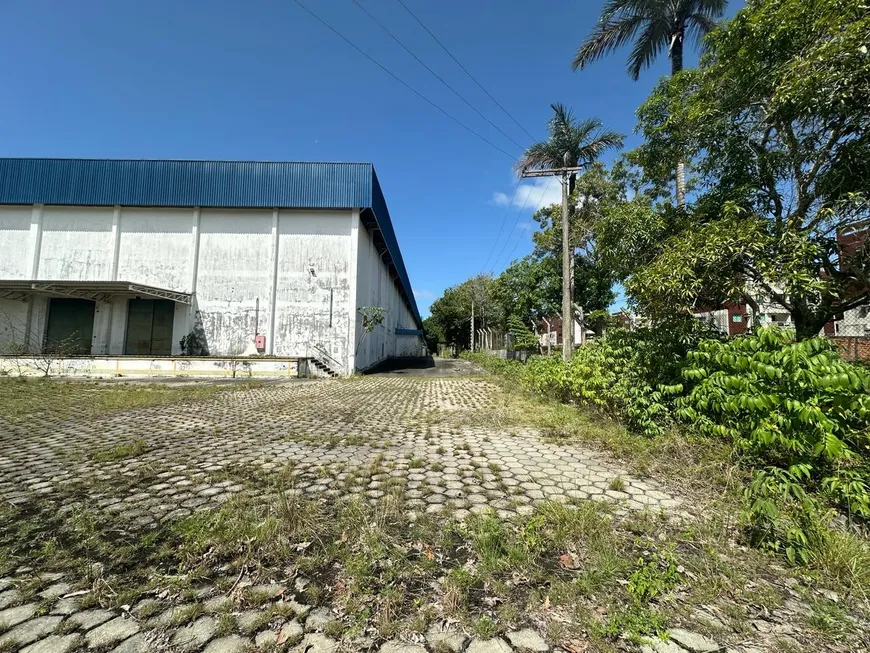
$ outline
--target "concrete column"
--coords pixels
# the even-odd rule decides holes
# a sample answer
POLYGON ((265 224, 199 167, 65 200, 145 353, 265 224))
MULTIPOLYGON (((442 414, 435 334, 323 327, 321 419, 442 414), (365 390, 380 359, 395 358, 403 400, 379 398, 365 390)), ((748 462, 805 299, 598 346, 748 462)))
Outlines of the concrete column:
POLYGON ((105 355, 109 353, 109 346, 111 338, 111 332, 113 317, 113 305, 109 302, 97 301, 95 304, 95 315, 94 319, 91 355, 105 355))
POLYGON ((270 307, 267 331, 266 353, 274 356, 275 348, 276 319, 277 299, 278 269, 279 241, 279 210, 275 208, 272 215, 272 245, 270 257, 271 280, 270 287, 270 307))
POLYGON ((113 245, 113 254, 111 272, 111 280, 117 282, 118 278, 120 246, 121 226, 120 222, 121 218, 121 206, 115 205, 113 213, 113 219, 111 236, 113 245))
POLYGON ((187 328, 185 334, 192 332, 194 329, 196 314, 196 295, 198 272, 198 263, 200 244, 200 207, 194 207, 192 216, 191 235, 192 242, 191 249, 191 259, 189 263, 189 273, 188 288, 192 296, 187 315, 187 328))
POLYGON ((30 228, 29 251, 29 263, 27 271, 30 279, 38 279, 41 250, 41 244, 43 229, 43 213, 44 205, 40 204, 35 204, 32 208, 30 228))
POLYGON ((348 373, 352 375, 356 368, 356 351, 358 318, 357 311, 358 259, 360 219, 360 209, 353 209, 351 216, 349 267, 349 297, 348 336, 349 340, 348 353, 348 373))

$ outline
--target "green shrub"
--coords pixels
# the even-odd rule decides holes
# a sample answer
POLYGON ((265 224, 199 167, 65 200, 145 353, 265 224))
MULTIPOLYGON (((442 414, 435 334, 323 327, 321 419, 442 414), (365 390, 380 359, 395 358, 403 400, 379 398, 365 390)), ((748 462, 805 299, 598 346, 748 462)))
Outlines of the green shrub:
POLYGON ((870 372, 842 360, 834 345, 824 337, 795 342, 789 332, 776 328, 763 328, 755 334, 726 341, 705 341, 688 355, 689 364, 683 373, 688 385, 686 394, 678 400, 678 415, 707 435, 730 439, 746 464, 756 470, 746 492, 747 504, 746 517, 754 538, 762 545, 782 551, 790 558, 806 560, 819 505, 811 493, 822 494, 847 513, 867 518, 870 514, 870 372))
POLYGON ((605 335, 577 350, 571 360, 565 363, 558 356, 534 357, 528 362, 522 380, 529 390, 561 401, 581 404, 595 408, 624 422, 631 431, 649 436, 659 435, 670 425, 673 408, 673 394, 678 391, 687 351, 704 337, 712 334, 703 324, 694 321, 682 323, 673 329, 639 329, 635 330, 611 329, 605 335))

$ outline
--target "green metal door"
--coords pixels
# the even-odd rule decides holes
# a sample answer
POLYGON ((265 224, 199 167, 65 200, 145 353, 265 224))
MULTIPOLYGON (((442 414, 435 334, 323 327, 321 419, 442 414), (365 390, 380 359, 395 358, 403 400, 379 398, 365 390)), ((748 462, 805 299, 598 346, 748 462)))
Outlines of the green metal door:
POLYGON ((49 303, 48 322, 45 347, 46 351, 51 351, 64 355, 90 355, 92 350, 92 343, 95 309, 95 302, 89 300, 73 298, 50 298, 49 303))
POLYGON ((125 353, 129 355, 160 356, 171 356, 174 309, 174 303, 168 300, 130 299, 128 306, 127 334, 125 348, 125 353))

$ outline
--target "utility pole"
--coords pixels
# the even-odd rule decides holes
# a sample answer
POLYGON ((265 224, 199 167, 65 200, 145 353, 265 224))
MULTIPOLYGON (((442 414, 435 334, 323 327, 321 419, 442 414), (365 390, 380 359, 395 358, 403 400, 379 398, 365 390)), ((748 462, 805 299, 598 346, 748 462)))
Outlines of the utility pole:
POLYGON ((569 176, 582 170, 582 166, 569 167, 569 153, 565 152, 563 159, 563 167, 543 170, 524 170, 521 175, 523 178, 561 175, 562 188, 562 272, 563 276, 562 293, 562 323, 563 345, 563 360, 569 360, 573 353, 573 327, 572 290, 573 283, 572 272, 572 254, 569 235, 569 208, 568 204, 569 184, 569 176))
POLYGON ((475 350, 475 310, 474 301, 472 298, 471 305, 471 320, 470 331, 471 351, 474 352, 475 350))

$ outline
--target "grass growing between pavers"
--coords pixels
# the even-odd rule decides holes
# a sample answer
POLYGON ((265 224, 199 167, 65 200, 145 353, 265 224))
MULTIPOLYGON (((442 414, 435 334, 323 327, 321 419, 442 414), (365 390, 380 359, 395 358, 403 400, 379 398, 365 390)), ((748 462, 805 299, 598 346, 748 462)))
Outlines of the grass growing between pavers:
MULTIPOLYGON (((552 642, 588 642, 595 651, 619 651, 623 638, 656 633, 689 620, 698 629, 693 612, 700 607, 719 615, 729 628, 727 634, 712 624, 708 632, 722 642, 750 631, 749 618, 777 610, 798 592, 809 608, 793 617, 807 628, 802 650, 830 650, 830 645, 866 646, 851 596, 845 594, 834 601, 817 592, 817 579, 792 580, 765 555, 733 545, 733 525, 715 519, 690 527, 674 523, 661 514, 641 513, 619 518, 604 503, 540 503, 531 514, 505 521, 488 512, 459 521, 448 514, 408 514, 401 484, 392 487, 374 504, 355 494, 341 499, 307 496, 297 490, 298 474, 291 466, 268 473, 253 467, 223 472, 245 483, 246 489, 219 507, 166 521, 154 529, 138 530, 95 508, 84 497, 67 512, 47 502, 0 508, 0 576, 23 564, 38 569, 72 571, 89 585, 83 603, 116 608, 150 596, 185 607, 173 615, 172 627, 184 625, 203 613, 195 602, 198 589, 210 585, 234 596, 237 607, 257 607, 265 597, 231 591, 242 573, 258 582, 274 581, 292 586, 295 579, 304 579, 301 601, 336 608, 340 622, 330 626, 330 634, 347 641, 366 636, 373 643, 425 630, 432 624, 454 619, 470 634, 487 637, 530 625, 547 633, 552 642)), ((221 616, 222 631, 232 632, 237 624, 221 616)))
POLYGON ((39 415, 49 414, 55 417, 63 417, 73 414, 80 417, 89 417, 115 411, 128 410, 178 402, 210 398, 219 392, 246 388, 250 385, 238 385, 224 386, 200 384, 184 385, 106 383, 53 379, 14 377, 0 378, 0 417, 15 421, 23 421, 39 415))

